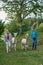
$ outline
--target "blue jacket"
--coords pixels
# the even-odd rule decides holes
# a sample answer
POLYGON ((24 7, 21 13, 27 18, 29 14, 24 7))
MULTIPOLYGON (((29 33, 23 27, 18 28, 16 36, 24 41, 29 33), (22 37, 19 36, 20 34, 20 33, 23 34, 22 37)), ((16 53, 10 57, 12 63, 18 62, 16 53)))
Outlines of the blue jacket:
POLYGON ((33 30, 30 35, 31 39, 36 38, 37 40, 38 36, 38 32, 35 30, 33 30))

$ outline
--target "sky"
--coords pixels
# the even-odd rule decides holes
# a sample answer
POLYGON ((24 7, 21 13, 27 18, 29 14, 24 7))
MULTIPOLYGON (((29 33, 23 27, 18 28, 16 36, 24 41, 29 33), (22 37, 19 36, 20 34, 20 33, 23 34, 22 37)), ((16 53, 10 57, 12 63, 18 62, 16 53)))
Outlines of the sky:
POLYGON ((5 21, 7 15, 8 14, 4 12, 6 11, 0 11, 0 19, 4 21, 5 21))
MULTIPOLYGON (((6 11, 0 10, 0 20, 5 21, 7 15, 8 14, 4 12, 6 11)), ((0 2, 0 6, 1 8, 4 3, 1 1, 0 2)))

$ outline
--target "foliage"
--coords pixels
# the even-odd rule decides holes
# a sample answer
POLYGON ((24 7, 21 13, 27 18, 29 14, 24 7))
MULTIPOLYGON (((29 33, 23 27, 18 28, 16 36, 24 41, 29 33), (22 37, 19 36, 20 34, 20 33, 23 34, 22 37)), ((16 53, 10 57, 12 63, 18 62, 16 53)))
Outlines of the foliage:
POLYGON ((42 22, 43 24, 43 19, 39 19, 38 24, 39 22, 39 26, 42 22))
POLYGON ((6 28, 10 31, 13 36, 14 32, 19 32, 19 26, 16 25, 15 21, 11 21, 10 23, 6 25, 6 28))
POLYGON ((4 25, 4 21, 3 23, 1 19, 0 22, 0 38, 1 36, 4 31, 5 26, 4 25))
POLYGON ((19 27, 20 31, 21 33, 22 31, 22 27, 23 21, 29 14, 33 12, 36 16, 37 13, 40 13, 42 10, 43 9, 41 5, 40 7, 38 0, 2 0, 4 3, 5 1, 5 3, 2 8, 8 13, 8 18, 12 19, 13 20, 14 19, 20 23, 20 29, 19 27))
MULTIPOLYGON (((14 20, 12 21, 8 24, 7 23, 6 27, 12 34, 13 36, 14 32, 18 32, 19 35, 19 28, 20 24, 16 21, 14 20)), ((22 26, 22 34, 30 29, 29 22, 27 19, 25 19, 22 26)))
POLYGON ((43 32, 43 23, 41 23, 39 27, 39 30, 43 32))

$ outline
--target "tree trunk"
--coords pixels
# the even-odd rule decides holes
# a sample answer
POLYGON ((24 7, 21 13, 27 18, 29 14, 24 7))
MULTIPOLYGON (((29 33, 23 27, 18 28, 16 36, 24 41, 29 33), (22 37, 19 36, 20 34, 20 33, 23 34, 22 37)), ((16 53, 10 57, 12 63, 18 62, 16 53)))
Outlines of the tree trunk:
POLYGON ((22 23, 20 23, 19 33, 22 34, 22 23))

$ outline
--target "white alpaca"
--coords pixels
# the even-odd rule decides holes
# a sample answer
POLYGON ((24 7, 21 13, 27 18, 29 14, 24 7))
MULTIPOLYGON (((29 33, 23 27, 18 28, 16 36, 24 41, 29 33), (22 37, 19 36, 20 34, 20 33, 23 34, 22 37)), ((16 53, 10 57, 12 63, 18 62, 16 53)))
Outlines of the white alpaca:
POLYGON ((16 52, 16 45, 17 41, 15 37, 13 37, 12 40, 12 46, 15 50, 16 52))
POLYGON ((25 49, 25 51, 28 47, 28 34, 26 34, 25 38, 22 39, 21 42, 22 49, 25 49))
POLYGON ((12 48, 13 46, 16 52, 16 48, 17 38, 16 40, 17 33, 14 33, 14 37, 12 39, 12 48))

